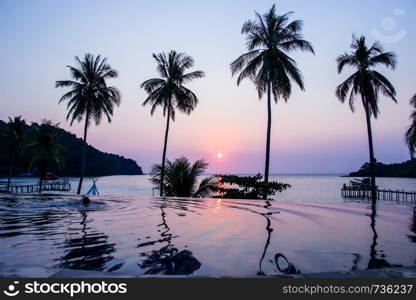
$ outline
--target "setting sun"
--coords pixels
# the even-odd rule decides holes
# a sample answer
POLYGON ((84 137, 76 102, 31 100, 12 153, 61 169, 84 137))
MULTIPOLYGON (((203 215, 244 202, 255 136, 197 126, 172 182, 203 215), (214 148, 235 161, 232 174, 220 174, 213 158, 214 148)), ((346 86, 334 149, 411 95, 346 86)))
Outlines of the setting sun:
POLYGON ((218 159, 222 159, 223 158, 223 154, 222 153, 218 153, 217 156, 218 159))

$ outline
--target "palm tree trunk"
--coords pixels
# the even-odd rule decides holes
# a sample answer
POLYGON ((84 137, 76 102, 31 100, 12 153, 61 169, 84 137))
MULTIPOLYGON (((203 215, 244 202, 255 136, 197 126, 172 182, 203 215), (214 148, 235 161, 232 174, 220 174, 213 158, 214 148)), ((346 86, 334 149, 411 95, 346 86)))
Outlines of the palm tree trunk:
POLYGON ((85 173, 86 160, 87 144, 87 134, 88 124, 89 114, 88 110, 87 110, 84 128, 84 137, 83 142, 84 140, 83 147, 82 161, 81 170, 81 174, 77 190, 77 194, 80 194, 84 177, 85 173))
POLYGON ((13 153, 10 157, 9 166, 8 178, 7 185, 7 191, 9 191, 11 183, 12 174, 13 170, 14 160, 15 159, 13 153))
POLYGON ((376 161, 374 155, 373 139, 372 134, 371 121, 371 117, 368 105, 365 101, 363 101, 366 115, 367 128, 368 136, 369 149, 370 163, 369 163, 371 182, 371 196, 373 204, 376 202, 376 195, 377 197, 375 174, 375 163, 376 161))
POLYGON ((42 193, 43 179, 43 175, 41 175, 39 183, 39 194, 42 193))
POLYGON ((163 197, 164 191, 163 185, 164 181, 165 165, 166 154, 167 146, 168 135, 169 131, 170 121, 170 107, 171 101, 169 100, 168 106, 168 110, 166 128, 165 132, 164 145, 162 159, 161 179, 160 184, 160 197, 163 197))
POLYGON ((42 193, 42 190, 44 178, 46 176, 47 168, 43 163, 40 168, 40 172, 39 185, 39 194, 42 193))
POLYGON ((267 84, 268 84, 267 99, 268 117, 267 130, 266 151, 265 165, 264 180, 264 192, 263 199, 267 201, 268 193, 269 172, 270 154, 270 150, 271 128, 271 121, 272 123, 271 114, 271 80, 269 80, 267 84))

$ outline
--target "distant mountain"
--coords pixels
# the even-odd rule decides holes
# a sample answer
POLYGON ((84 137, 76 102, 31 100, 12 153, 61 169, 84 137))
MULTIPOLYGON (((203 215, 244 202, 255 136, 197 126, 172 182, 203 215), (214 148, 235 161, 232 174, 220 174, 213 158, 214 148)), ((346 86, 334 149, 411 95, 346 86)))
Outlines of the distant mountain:
MULTIPOLYGON (((87 146, 87 158, 85 176, 98 176, 125 175, 144 175, 141 167, 133 160, 119 155, 103 152, 91 146, 87 146)), ((62 168, 52 170, 61 176, 76 177, 80 175, 83 140, 75 135, 59 127, 58 132, 58 141, 65 149, 61 154, 65 164, 62 168)), ((14 174, 25 173, 29 171, 30 158, 26 156, 22 156, 16 164, 14 174)), ((7 159, 0 151, 0 176, 7 176, 7 172, 8 168, 7 159)), ((31 127, 38 126, 38 124, 34 123, 31 125, 27 125, 26 131, 30 136, 31 127)), ((0 120, 0 130, 7 124, 0 120)), ((3 142, 0 139, 0 144, 3 142)))
MULTIPOLYGON (((375 174, 378 177, 389 177, 412 178, 416 178, 416 159, 415 159, 400 163, 390 164, 376 163, 375 174)), ((369 164, 365 163, 359 171, 350 173, 347 177, 366 177, 370 176, 369 164)))

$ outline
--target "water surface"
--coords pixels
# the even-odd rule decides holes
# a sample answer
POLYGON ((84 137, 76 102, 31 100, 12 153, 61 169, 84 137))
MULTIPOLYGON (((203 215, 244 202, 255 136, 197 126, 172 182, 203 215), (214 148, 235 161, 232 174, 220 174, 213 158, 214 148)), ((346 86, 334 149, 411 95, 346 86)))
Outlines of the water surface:
MULTIPOLYGON (((344 200, 341 196, 340 190, 344 183, 348 183, 352 178, 344 178, 337 174, 333 175, 272 175, 269 180, 276 180, 280 182, 292 184, 292 188, 271 197, 276 200, 299 202, 343 202, 344 200)), ((142 176, 110 176, 98 178, 97 186, 101 195, 140 196, 153 196, 153 190, 147 174, 142 176)), ((404 178, 377 178, 377 185, 382 189, 395 189, 410 191, 416 191, 416 179, 404 178)), ((38 181, 34 179, 17 178, 13 180, 17 184, 32 184, 38 181)), ((86 193, 93 183, 91 178, 86 178, 84 181, 82 192, 86 193)), ((72 188, 72 192, 76 192, 78 182, 78 178, 70 178, 72 188)))
POLYGON ((284 255, 297 271, 304 273, 364 269, 392 265, 414 265, 416 258, 416 221, 411 207, 407 206, 379 204, 374 210, 369 204, 336 202, 330 203, 276 201, 249 201, 210 199, 175 199, 163 200, 146 196, 101 197, 93 200, 88 207, 81 206, 77 197, 53 196, 3 197, 0 201, 0 262, 27 264, 50 267, 125 273, 133 275, 156 274, 173 274, 179 270, 189 275, 230 276, 254 276, 258 274, 275 275, 284 273, 288 263, 280 258, 280 272, 275 262, 276 254, 284 255))

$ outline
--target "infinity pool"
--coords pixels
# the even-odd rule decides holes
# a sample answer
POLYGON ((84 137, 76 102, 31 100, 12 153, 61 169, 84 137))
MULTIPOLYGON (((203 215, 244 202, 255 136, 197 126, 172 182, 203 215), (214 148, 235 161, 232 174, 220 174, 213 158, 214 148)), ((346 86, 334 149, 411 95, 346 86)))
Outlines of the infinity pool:
POLYGON ((268 201, 250 201, 207 199, 171 199, 165 200, 149 197, 102 197, 94 200, 87 206, 82 206, 76 196, 3 196, 0 200, 0 263, 36 265, 47 267, 100 271, 135 275, 168 275, 235 276, 277 275, 289 272, 313 273, 318 272, 357 270, 397 265, 414 265, 416 261, 416 222, 412 207, 379 204, 376 208, 364 203, 303 203, 268 201))

